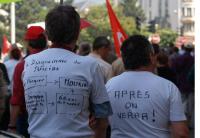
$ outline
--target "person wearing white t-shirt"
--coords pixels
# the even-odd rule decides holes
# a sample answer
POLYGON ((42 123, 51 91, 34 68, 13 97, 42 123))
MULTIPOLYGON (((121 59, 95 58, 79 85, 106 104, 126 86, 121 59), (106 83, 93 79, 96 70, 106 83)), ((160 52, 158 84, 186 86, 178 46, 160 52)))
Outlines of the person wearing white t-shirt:
POLYGON ((180 93, 177 87, 171 82, 152 73, 155 67, 155 60, 154 51, 151 45, 147 39, 143 36, 139 35, 134 35, 123 42, 121 49, 122 57, 124 64, 125 68, 125 72, 120 75, 113 78, 108 81, 106 85, 110 100, 113 111, 113 115, 109 117, 109 121, 111 126, 111 138, 172 138, 188 138, 188 129, 186 125, 186 117, 185 117, 182 103, 180 93))
POLYGON ((111 45, 109 40, 104 36, 100 36, 96 38, 95 39, 93 43, 92 50, 92 52, 88 55, 90 56, 96 59, 97 59, 97 60, 99 64, 103 74, 105 84, 111 77, 112 73, 112 66, 104 60, 108 57, 108 56, 111 50, 111 45))
POLYGON ((20 49, 17 47, 13 47, 10 52, 9 59, 10 60, 8 60, 4 63, 6 67, 8 74, 9 79, 10 81, 10 85, 8 86, 9 94, 11 94, 13 82, 13 76, 15 67, 21 58, 22 57, 20 49))
POLYGON ((99 65, 95 59, 88 57, 80 56, 72 52, 74 48, 80 32, 80 16, 72 6, 65 5, 59 5, 48 13, 45 20, 45 26, 48 39, 53 43, 50 48, 39 53, 30 56, 25 59, 24 69, 22 78, 23 80, 25 95, 26 108, 28 112, 28 118, 29 126, 28 130, 31 138, 101 138, 105 138, 106 134, 106 129, 108 124, 107 120, 108 116, 112 114, 112 110, 99 65), (89 117, 91 114, 96 117, 97 123, 93 131, 89 126, 89 117))

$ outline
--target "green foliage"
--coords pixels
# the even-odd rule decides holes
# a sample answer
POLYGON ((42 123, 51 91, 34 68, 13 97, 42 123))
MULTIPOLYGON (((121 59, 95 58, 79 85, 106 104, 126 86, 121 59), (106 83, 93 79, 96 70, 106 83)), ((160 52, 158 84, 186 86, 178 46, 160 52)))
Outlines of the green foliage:
POLYGON ((65 0, 65 4, 71 5, 73 1, 74 0, 65 0))
MULTIPOLYGON (((10 16, 6 16, 0 15, 0 44, 2 44, 2 41, 3 35, 6 35, 8 39, 9 41, 10 39, 10 30, 9 32, 10 24, 10 16)), ((1 7, 1 9, 5 10, 7 12, 11 11, 10 10, 10 4, 2 4, 1 7)))
POLYGON ((20 0, 0 0, 0 3, 8 3, 22 1, 20 0))
MULTIPOLYGON (((23 42, 24 38, 24 34, 27 28, 27 25, 31 23, 41 22, 44 21, 46 15, 49 9, 53 8, 55 5, 54 1, 50 0, 25 0, 15 3, 16 7, 16 42, 24 43, 23 42)), ((0 38, 2 38, 2 35, 5 34, 8 38, 9 41, 10 39, 10 16, 6 17, 1 17, 0 15, 0 19, 3 25, 1 26, 0 27, 0 38)), ((10 12, 10 4, 2 4, 0 7, 8 12, 10 12)))
POLYGON ((49 9, 51 9, 56 4, 52 1, 46 0, 29 0, 27 1, 26 0, 16 3, 16 41, 21 42, 22 42, 24 35, 25 32, 28 24, 33 23, 40 22, 44 21, 46 15, 49 9))
POLYGON ((123 12, 126 16, 130 16, 136 18, 136 17, 140 18, 140 19, 143 23, 146 19, 144 12, 141 7, 138 3, 138 0, 122 0, 121 4, 124 8, 123 7, 123 12))
MULTIPOLYGON (((87 41, 91 42, 98 36, 104 35, 105 36, 110 36, 108 37, 112 38, 112 33, 109 19, 107 11, 106 5, 100 5, 102 6, 97 6, 90 8, 90 10, 88 14, 86 15, 83 14, 83 18, 84 16, 88 19, 87 20, 91 21, 94 26, 93 28, 88 28, 81 31, 81 34, 79 39, 80 43, 82 41, 87 41)), ((133 34, 137 32, 134 18, 130 17, 126 17, 123 12, 123 6, 122 8, 121 6, 113 10, 115 11, 116 15, 119 20, 122 27, 128 35, 129 35, 133 34)))
POLYGON ((147 37, 149 37, 151 33, 151 32, 148 31, 148 26, 142 26, 141 29, 140 33, 138 33, 147 37))
POLYGON ((171 44, 175 43, 175 41, 178 35, 177 32, 174 31, 170 29, 160 29, 159 31, 158 29, 158 34, 159 34, 161 39, 160 44, 160 46, 165 47, 167 47, 171 44))

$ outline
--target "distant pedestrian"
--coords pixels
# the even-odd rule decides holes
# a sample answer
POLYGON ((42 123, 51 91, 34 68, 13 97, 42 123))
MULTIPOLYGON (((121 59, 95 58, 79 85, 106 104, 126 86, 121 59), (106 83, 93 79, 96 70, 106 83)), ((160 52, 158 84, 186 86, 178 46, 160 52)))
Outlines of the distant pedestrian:
POLYGON ((4 63, 6 67, 7 70, 10 83, 8 86, 5 99, 5 111, 3 115, 2 120, 0 123, 3 130, 7 130, 8 125, 10 117, 10 99, 12 92, 13 80, 13 76, 15 67, 21 58, 22 57, 21 52, 19 49, 20 48, 17 48, 15 44, 13 44, 11 50, 9 52, 9 56, 8 61, 7 59, 4 63))
POLYGON ((117 58, 112 64, 112 76, 110 77, 113 77, 119 75, 125 71, 123 62, 121 57, 117 58))
POLYGON ((165 52, 160 52, 157 57, 157 75, 159 75, 159 76, 171 81, 175 84, 177 84, 176 78, 176 74, 169 66, 169 62, 167 54, 163 53, 165 52))
POLYGON ((80 43, 77 54, 84 56, 86 56, 91 52, 91 48, 90 44, 86 42, 81 42, 83 43, 80 43))
POLYGON ((107 57, 108 57, 111 50, 111 44, 109 40, 104 36, 100 36, 96 38, 95 39, 92 46, 92 51, 89 55, 89 56, 94 58, 97 59, 98 62, 103 73, 104 80, 105 84, 110 78, 112 74, 112 68, 110 64, 105 61, 107 57))
POLYGON ((13 90, 12 96, 10 102, 11 107, 10 114, 10 122, 8 126, 8 131, 21 134, 27 138, 29 137, 28 130, 28 117, 25 105, 25 101, 24 86, 22 80, 23 73, 24 69, 25 59, 30 55, 35 54, 42 51, 42 50, 46 49, 47 45, 47 42, 46 37, 44 33, 44 29, 42 27, 38 26, 31 26, 26 30, 25 39, 26 40, 28 45, 27 46, 28 55, 23 59, 19 61, 15 68, 13 78, 13 86, 12 90, 13 90))
POLYGON ((8 74, 10 82, 10 85, 8 86, 9 94, 11 94, 12 88, 13 75, 15 67, 19 61, 22 57, 22 55, 20 49, 15 45, 13 45, 9 53, 9 59, 5 62, 4 63, 6 67, 8 74))
POLYGON ((3 77, 3 72, 0 68, 0 121, 2 122, 5 120, 2 120, 2 117, 5 111, 5 99, 7 91, 7 86, 5 81, 3 77))

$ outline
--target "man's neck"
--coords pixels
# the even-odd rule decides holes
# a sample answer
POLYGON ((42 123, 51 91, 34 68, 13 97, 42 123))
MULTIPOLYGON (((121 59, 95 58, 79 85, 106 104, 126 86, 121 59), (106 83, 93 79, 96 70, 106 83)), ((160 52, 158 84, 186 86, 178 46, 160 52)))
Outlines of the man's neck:
POLYGON ((71 51, 73 51, 74 47, 75 49, 75 44, 62 44, 54 43, 48 48, 58 48, 65 49, 71 51))
POLYGON ((102 58, 100 54, 97 50, 90 52, 93 53, 93 54, 99 56, 97 57, 102 58))
POLYGON ((156 68, 154 68, 151 66, 142 66, 144 67, 140 67, 136 69, 126 69, 126 71, 139 71, 137 72, 143 71, 152 72, 153 73, 155 69, 156 68))

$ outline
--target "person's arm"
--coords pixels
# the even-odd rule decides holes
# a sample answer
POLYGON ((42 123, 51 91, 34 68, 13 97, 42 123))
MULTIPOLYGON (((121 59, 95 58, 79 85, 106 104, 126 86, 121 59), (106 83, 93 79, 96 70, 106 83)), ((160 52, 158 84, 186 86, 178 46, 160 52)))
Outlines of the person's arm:
POLYGON ((189 131, 187 125, 187 120, 184 112, 184 108, 182 102, 180 92, 177 87, 173 84, 171 86, 170 104, 170 114, 171 130, 171 134, 172 138, 189 138, 189 131))
POLYGON ((20 106, 18 105, 11 105, 10 108, 11 108, 10 111, 10 121, 8 126, 8 130, 9 132, 13 132, 16 133, 16 122, 20 112, 20 106))
POLYGON ((22 73, 24 65, 24 62, 21 62, 17 64, 14 71, 13 78, 13 91, 10 102, 10 121, 8 127, 8 131, 15 132, 16 132, 16 122, 20 112, 21 112, 21 109, 24 98, 24 93, 23 84, 21 78, 22 73))
POLYGON ((0 63, 1 64, 0 67, 3 72, 3 77, 7 85, 11 84, 10 83, 10 81, 8 75, 7 69, 5 65, 6 64, 0 63))
POLYGON ((171 122, 171 131, 172 133, 171 132, 172 138, 189 138, 189 130, 185 121, 179 121, 175 122, 171 122))
POLYGON ((96 118, 96 122, 94 131, 95 133, 95 134, 94 138, 106 138, 106 132, 108 125, 108 120, 104 118, 96 118))
POLYGON ((97 65, 93 73, 94 75, 93 74, 92 88, 90 97, 91 103, 90 102, 92 118, 90 118, 89 124, 92 129, 93 129, 95 133, 94 138, 106 138, 106 130, 108 126, 108 116, 112 114, 112 109, 110 104, 109 99, 105 86, 103 79, 103 75, 101 71, 101 69, 97 63, 97 65))

